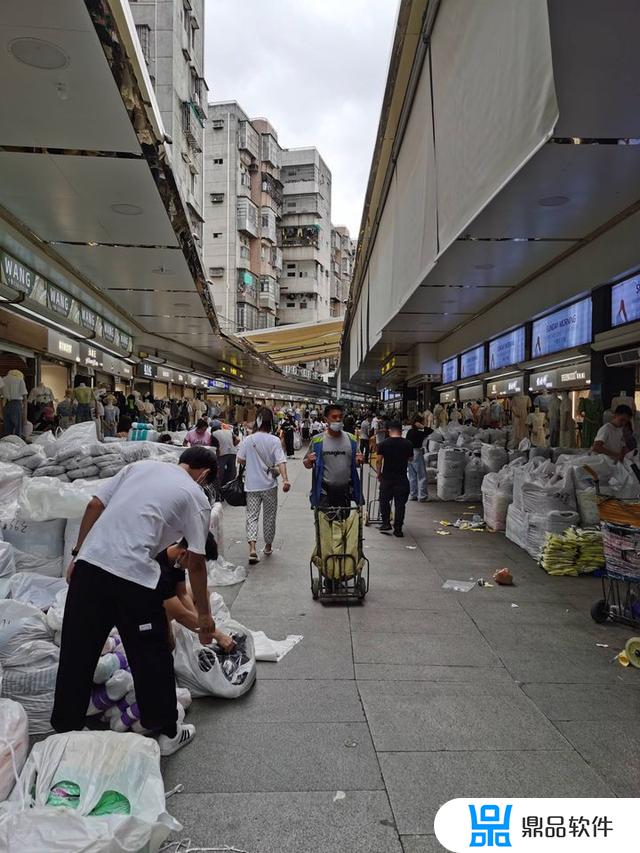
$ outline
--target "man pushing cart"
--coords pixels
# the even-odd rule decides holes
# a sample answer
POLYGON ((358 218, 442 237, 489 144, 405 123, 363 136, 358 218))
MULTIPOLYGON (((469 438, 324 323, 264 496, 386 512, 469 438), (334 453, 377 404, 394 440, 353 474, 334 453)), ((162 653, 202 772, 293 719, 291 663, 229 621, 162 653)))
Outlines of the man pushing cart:
POLYGON ((314 551, 310 564, 311 588, 314 599, 327 600, 363 599, 368 589, 368 562, 364 556, 362 545, 362 489, 360 473, 363 457, 359 450, 356 437, 344 431, 343 408, 339 403, 331 403, 325 409, 326 431, 312 438, 303 462, 305 468, 313 470, 310 498, 314 516, 316 538, 314 551), (366 580, 362 575, 366 567, 366 580), (313 575, 316 567, 317 577, 313 575))

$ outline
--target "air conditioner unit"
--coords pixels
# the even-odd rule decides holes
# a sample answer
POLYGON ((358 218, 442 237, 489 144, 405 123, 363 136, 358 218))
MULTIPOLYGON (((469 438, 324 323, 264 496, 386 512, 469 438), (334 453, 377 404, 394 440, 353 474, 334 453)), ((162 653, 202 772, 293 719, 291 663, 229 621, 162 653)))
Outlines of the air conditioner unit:
POLYGON ((608 354, 604 356, 605 365, 609 367, 622 366, 640 363, 640 349, 631 349, 608 354))

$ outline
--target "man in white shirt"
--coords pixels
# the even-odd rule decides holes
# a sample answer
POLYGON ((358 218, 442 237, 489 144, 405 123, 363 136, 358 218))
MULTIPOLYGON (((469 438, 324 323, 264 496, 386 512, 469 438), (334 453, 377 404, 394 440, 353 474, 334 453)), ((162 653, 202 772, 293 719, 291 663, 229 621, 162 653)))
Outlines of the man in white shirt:
POLYGON ((625 437, 625 430, 628 430, 633 417, 633 413, 630 407, 625 405, 619 405, 615 410, 610 422, 602 426, 598 431, 591 450, 595 453, 603 454, 617 461, 622 461, 629 450, 625 437))
POLYGON ((236 445, 239 444, 239 439, 234 435, 233 430, 223 428, 221 421, 216 419, 212 421, 211 428, 211 437, 217 441, 217 451, 218 473, 220 485, 224 485, 232 480, 236 478, 236 445))
POLYGON ((275 537, 278 500, 277 493, 277 480, 273 473, 277 470, 283 479, 283 492, 289 492, 290 486, 287 476, 286 459, 280 439, 273 434, 273 415, 270 409, 264 408, 259 411, 256 421, 256 428, 251 434, 243 439, 237 451, 237 461, 245 466, 246 518, 246 532, 249 549, 249 563, 253 565, 260 561, 257 554, 258 523, 261 507, 263 512, 264 556, 272 555, 272 544, 275 537))
POLYGON ((197 611, 200 642, 205 645, 211 642, 215 628, 208 597, 205 552, 210 520, 210 505, 199 484, 216 472, 216 462, 213 450, 199 446, 183 451, 178 465, 148 460, 129 465, 112 478, 98 486, 84 514, 68 571, 69 585, 64 616, 52 725, 59 732, 83 729, 96 665, 105 641, 114 626, 119 630, 132 674, 143 727, 158 734, 161 755, 170 755, 194 738, 194 725, 178 725, 174 669, 161 592, 157 589, 161 572, 155 555, 184 537, 188 542, 188 573, 197 611))

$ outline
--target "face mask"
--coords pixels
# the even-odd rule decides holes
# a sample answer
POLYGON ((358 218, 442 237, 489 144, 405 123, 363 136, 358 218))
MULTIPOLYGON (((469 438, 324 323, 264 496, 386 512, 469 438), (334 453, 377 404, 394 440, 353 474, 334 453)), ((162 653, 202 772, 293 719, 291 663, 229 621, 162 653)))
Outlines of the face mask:
POLYGON ((341 422, 333 422, 329 423, 329 429, 332 431, 337 432, 341 432, 343 429, 343 422, 339 421, 341 422))

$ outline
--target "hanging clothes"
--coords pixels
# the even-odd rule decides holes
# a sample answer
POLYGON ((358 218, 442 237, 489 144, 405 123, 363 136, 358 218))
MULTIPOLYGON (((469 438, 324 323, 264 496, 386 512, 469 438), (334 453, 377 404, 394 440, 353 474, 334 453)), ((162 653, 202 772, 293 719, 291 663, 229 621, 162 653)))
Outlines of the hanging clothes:
POLYGON ((513 429, 514 441, 516 448, 522 440, 528 437, 528 426, 527 419, 531 406, 531 401, 528 395, 516 396, 511 399, 511 410, 513 429))
POLYGON ((531 431, 531 442, 534 447, 547 447, 547 419, 546 414, 537 409, 528 415, 527 419, 527 423, 531 431))
POLYGON ((584 418, 582 432, 582 446, 585 448, 591 448, 595 440, 597 432, 602 424, 603 416, 603 405, 600 399, 583 398, 579 400, 579 412, 583 414, 584 418))
POLYGON ((555 394, 551 394, 547 401, 547 415, 549 422, 550 444, 553 448, 559 446, 560 430, 560 415, 561 407, 560 400, 555 394))
POLYGON ((574 448, 576 445, 576 426, 575 421, 572 416, 572 408, 571 399, 565 395, 560 399, 560 429, 559 446, 563 448, 574 448))

